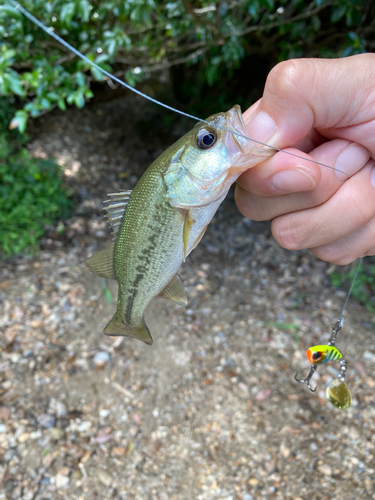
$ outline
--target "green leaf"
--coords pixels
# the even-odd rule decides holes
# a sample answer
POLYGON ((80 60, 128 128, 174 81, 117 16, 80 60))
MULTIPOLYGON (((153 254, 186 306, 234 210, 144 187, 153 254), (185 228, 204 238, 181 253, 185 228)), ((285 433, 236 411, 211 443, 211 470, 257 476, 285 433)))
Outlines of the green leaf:
POLYGON ((11 17, 19 19, 23 16, 22 15, 19 10, 9 5, 1 5, 0 8, 0 15, 3 13, 10 17, 11 17))
POLYGON ((260 3, 266 7, 266 8, 270 10, 274 10, 274 4, 273 0, 260 0, 260 3))
POLYGON ((85 106, 85 99, 83 93, 77 91, 74 97, 74 102, 76 106, 80 109, 85 106))
POLYGON ((90 18, 90 3, 86 0, 81 0, 79 3, 78 11, 81 17, 83 22, 88 22, 90 18))
POLYGON ((18 110, 20 111, 17 111, 9 126, 9 130, 18 129, 20 133, 24 133, 26 129, 28 118, 28 114, 27 112, 23 110, 18 110))
POLYGON ((67 110, 66 109, 66 105, 64 99, 59 99, 57 102, 57 106, 63 111, 67 110))
POLYGON ((65 4, 64 4, 61 10, 60 15, 60 19, 63 25, 70 26, 72 19, 75 13, 76 6, 75 2, 69 2, 65 4))
POLYGON ((333 10, 331 17, 331 22, 334 23, 338 22, 346 13, 346 6, 342 5, 334 9, 333 10))
POLYGON ((90 69, 90 71, 94 79, 98 81, 104 81, 105 78, 104 77, 103 73, 97 68, 93 66, 90 69))
POLYGON ((15 72, 14 74, 8 73, 4 73, 3 77, 7 85, 12 92, 18 95, 23 97, 25 95, 19 79, 18 78, 18 74, 17 77, 15 72))

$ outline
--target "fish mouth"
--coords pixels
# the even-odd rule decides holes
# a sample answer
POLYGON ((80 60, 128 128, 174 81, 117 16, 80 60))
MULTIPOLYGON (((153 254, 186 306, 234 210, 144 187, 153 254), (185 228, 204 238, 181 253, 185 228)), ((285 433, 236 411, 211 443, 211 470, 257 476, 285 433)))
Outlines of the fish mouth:
POLYGON ((230 132, 229 139, 232 143, 232 149, 234 145, 240 153, 247 153, 254 145, 249 136, 244 122, 242 113, 239 105, 235 105, 233 108, 228 111, 227 122, 227 127, 230 132))
POLYGON ((240 106, 236 105, 227 112, 227 127, 228 131, 225 143, 228 151, 230 155, 233 155, 235 170, 245 170, 275 154, 276 150, 261 144, 255 143, 249 136, 243 117, 240 106))

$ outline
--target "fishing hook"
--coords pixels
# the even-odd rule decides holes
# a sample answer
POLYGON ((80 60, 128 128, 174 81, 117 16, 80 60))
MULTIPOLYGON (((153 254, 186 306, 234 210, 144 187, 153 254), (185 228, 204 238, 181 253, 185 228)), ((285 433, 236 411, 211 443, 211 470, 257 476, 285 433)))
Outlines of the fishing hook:
POLYGON ((310 384, 310 381, 315 372, 319 365, 316 364, 312 365, 309 373, 306 379, 299 379, 297 378, 298 372, 295 376, 295 380, 300 383, 307 383, 307 387, 309 388, 311 392, 315 392, 318 386, 318 385, 313 389, 310 384))

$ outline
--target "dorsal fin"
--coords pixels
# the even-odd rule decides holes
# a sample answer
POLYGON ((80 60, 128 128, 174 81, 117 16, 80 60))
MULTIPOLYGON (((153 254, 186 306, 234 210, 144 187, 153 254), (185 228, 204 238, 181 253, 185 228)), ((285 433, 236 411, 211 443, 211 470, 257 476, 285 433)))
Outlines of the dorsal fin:
POLYGON ((112 193, 108 194, 109 200, 104 201, 105 207, 104 206, 105 216, 112 230, 113 239, 115 239, 120 227, 131 193, 131 191, 120 190, 120 192, 116 193, 112 193))

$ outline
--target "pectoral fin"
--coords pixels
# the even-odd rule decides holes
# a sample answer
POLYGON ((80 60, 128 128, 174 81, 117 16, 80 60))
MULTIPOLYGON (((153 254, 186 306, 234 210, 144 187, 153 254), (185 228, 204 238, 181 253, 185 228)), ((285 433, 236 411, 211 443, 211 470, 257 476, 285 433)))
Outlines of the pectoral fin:
POLYGON ((189 212, 190 211, 186 211, 185 216, 185 220, 183 230, 183 251, 184 261, 185 261, 187 254, 187 250, 191 232, 191 229, 194 223, 194 220, 190 217, 189 212))
POLYGON ((93 272, 99 276, 105 278, 112 279, 116 279, 114 272, 113 258, 114 246, 114 242, 111 245, 103 250, 96 253, 89 258, 86 262, 86 266, 93 272))
POLYGON ((183 284, 179 275, 176 275, 171 281, 164 289, 159 295, 172 301, 176 303, 181 306, 186 306, 187 303, 187 299, 183 284))

